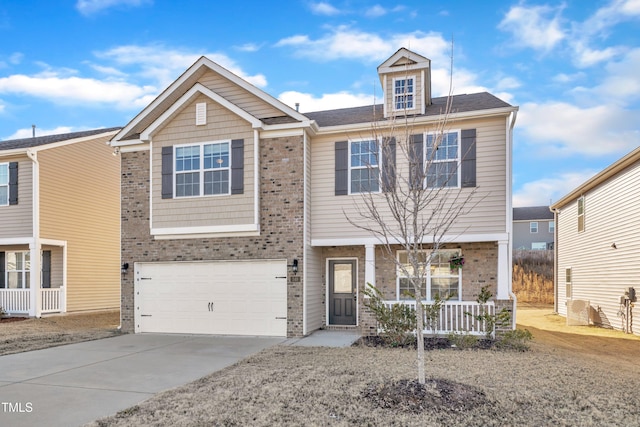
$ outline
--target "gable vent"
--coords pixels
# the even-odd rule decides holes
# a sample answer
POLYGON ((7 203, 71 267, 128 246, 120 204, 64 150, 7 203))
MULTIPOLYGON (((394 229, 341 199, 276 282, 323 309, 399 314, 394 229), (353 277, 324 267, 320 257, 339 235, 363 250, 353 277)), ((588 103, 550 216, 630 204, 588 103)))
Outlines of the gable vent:
POLYGON ((207 116, 206 111, 206 103, 197 103, 196 106, 196 126, 201 125, 206 125, 206 120, 207 116))

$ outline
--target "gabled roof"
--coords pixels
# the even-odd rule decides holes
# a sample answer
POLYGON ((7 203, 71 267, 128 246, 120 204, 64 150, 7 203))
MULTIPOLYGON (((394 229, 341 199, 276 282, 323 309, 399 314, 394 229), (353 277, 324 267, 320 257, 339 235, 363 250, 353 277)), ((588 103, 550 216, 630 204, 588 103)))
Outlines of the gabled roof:
POLYGON ((553 212, 549 208, 549 206, 536 206, 534 207, 523 207, 513 208, 513 220, 516 221, 520 220, 523 221, 548 220, 553 220, 554 216, 553 212))
MULTIPOLYGON (((315 120, 320 127, 336 126, 352 124, 390 121, 394 118, 383 118, 383 105, 381 104, 367 106, 305 113, 305 116, 310 119, 315 120)), ((452 114, 494 109, 514 107, 491 94, 487 92, 459 95, 453 95, 451 112, 452 114)), ((432 98, 432 104, 426 107, 425 114, 417 115, 413 117, 422 117, 442 115, 446 107, 447 97, 432 98)))
POLYGON ((80 138, 87 137, 119 130, 122 127, 112 127, 110 128, 105 128, 75 132, 63 134, 51 135, 19 139, 0 141, 0 152, 4 151, 31 148, 65 141, 80 138))
POLYGON ((400 48, 399 50, 377 67, 378 73, 380 74, 398 71, 421 69, 430 67, 430 59, 404 48, 400 48))
POLYGON ((594 188, 639 162, 640 162, 640 146, 609 166, 585 182, 563 197, 551 206, 552 209, 558 209, 567 204, 594 188))
POLYGON ((193 87, 201 76, 210 70, 216 73, 249 93, 265 102, 281 112, 281 116, 289 116, 298 121, 303 122, 307 119, 294 109, 254 86, 245 80, 204 56, 200 58, 135 117, 114 137, 111 141, 122 141, 136 139, 141 135, 150 124, 155 122, 193 87))

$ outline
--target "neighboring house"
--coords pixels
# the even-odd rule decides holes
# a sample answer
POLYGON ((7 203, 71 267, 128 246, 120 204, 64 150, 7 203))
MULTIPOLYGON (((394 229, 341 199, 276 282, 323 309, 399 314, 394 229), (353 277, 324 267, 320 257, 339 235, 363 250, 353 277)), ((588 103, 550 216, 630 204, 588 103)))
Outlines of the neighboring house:
POLYGON ((120 193, 119 160, 107 142, 121 128, 112 128, 5 141, 0 141, 0 308, 11 314, 20 314, 38 317, 42 314, 104 309, 115 309, 119 308, 120 256, 120 193))
MULTIPOLYGON (((410 119, 410 131, 414 142, 426 153, 430 133, 442 119, 447 98, 431 98, 431 60, 402 48, 377 68, 384 92, 384 104, 302 114, 203 56, 114 137, 110 143, 120 151, 122 166, 122 261, 130 267, 122 277, 122 328, 129 332, 167 332, 288 336, 302 336, 324 327, 353 327, 370 334, 376 326, 364 306, 363 288, 367 282, 377 285, 391 302, 401 302, 406 280, 384 256, 379 241, 370 234, 349 224, 344 214, 354 217, 361 184, 379 186, 377 179, 368 179, 356 164, 360 154, 376 144, 371 127, 390 129, 404 120, 392 120, 407 111, 410 119)), ((465 303, 474 301, 483 286, 489 286, 499 307, 515 308, 510 288, 511 170, 512 129, 517 109, 488 93, 453 96, 446 164, 461 174, 452 184, 466 194, 476 189, 479 203, 446 237, 447 245, 441 253, 425 288, 429 298, 443 289, 453 295, 447 305, 460 310, 465 303), (450 270, 449 259, 459 254, 467 261, 462 270, 450 270), (476 154, 462 159, 460 152, 476 154)))
POLYGON ((640 210, 637 205, 640 198, 640 147, 605 169, 569 193, 551 206, 555 214, 557 228, 555 258, 555 310, 562 316, 569 316, 569 321, 577 321, 639 333, 640 327, 633 328, 633 317, 640 314, 633 307, 633 298, 629 299, 629 287, 640 290, 640 236, 638 232, 640 221, 640 210))
POLYGON ((525 207, 513 208, 513 248, 516 250, 553 250, 555 231, 555 223, 554 216, 548 206, 537 206, 535 207, 525 207))

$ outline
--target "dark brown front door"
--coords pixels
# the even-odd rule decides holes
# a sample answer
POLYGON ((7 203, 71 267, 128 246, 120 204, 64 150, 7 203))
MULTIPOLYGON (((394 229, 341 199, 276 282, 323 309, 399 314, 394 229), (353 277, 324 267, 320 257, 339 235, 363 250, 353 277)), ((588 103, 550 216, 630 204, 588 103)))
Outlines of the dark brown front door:
POLYGON ((329 325, 356 325, 356 312, 357 308, 356 291, 356 260, 331 260, 329 263, 329 325))

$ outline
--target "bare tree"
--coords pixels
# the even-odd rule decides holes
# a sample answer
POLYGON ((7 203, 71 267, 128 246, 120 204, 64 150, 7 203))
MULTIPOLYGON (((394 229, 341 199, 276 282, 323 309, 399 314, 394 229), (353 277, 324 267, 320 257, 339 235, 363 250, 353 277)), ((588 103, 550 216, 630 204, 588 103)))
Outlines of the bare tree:
MULTIPOLYGON (((372 129, 369 160, 366 165, 368 180, 360 189, 362 196, 356 207, 356 216, 345 215, 351 224, 376 236, 387 257, 394 262, 397 270, 410 281, 415 301, 417 324, 417 357, 418 379, 421 384, 425 384, 424 334, 425 322, 423 300, 431 300, 434 295, 425 295, 427 272, 449 237, 455 232, 454 225, 476 205, 476 188, 466 188, 458 185, 461 162, 442 162, 443 154, 446 150, 462 150, 461 141, 454 141, 459 136, 448 132, 449 121, 452 110, 452 86, 445 106, 435 121, 430 123, 425 133, 425 125, 416 123, 416 119, 406 115, 376 122, 372 129), (406 253, 406 260, 397 258, 395 254, 399 248, 406 253)), ((455 156, 463 159, 469 153, 459 152, 455 156)))

